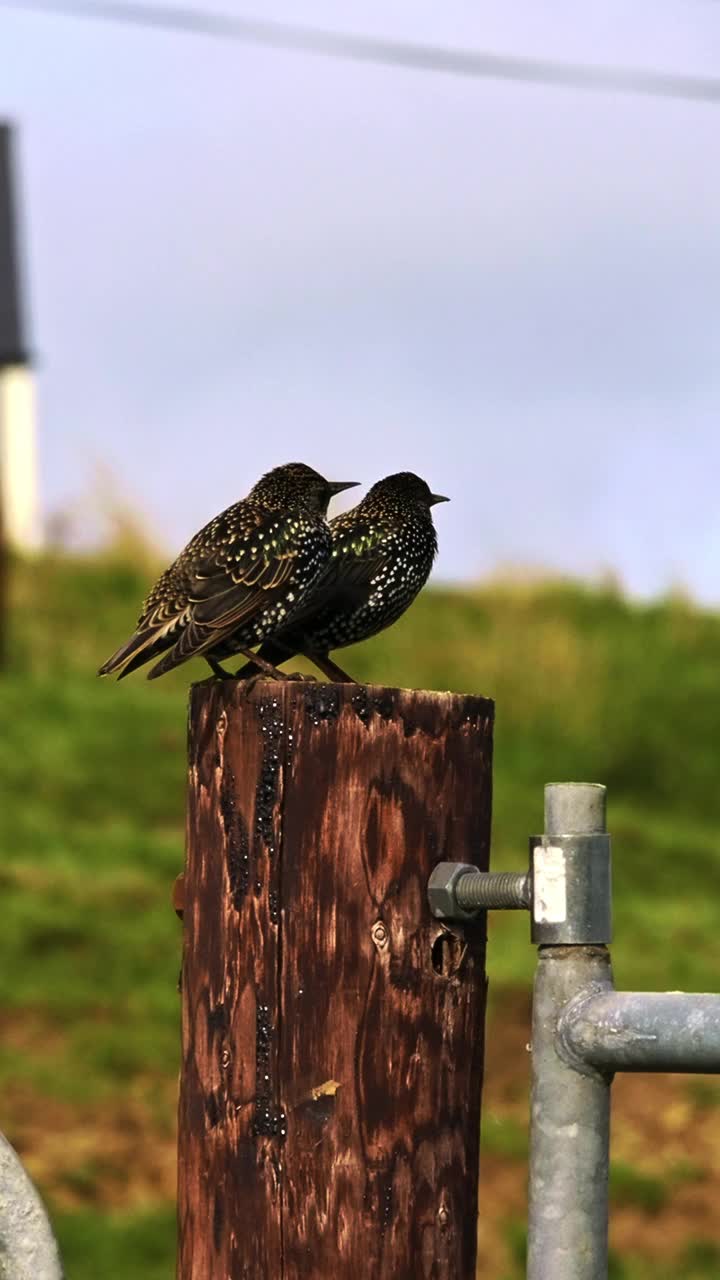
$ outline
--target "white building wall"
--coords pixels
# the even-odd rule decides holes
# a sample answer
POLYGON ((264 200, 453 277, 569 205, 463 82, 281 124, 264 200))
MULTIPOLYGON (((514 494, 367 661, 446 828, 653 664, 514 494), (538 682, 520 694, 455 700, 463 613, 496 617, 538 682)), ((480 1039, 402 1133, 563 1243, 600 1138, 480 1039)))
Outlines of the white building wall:
POLYGON ((11 548, 22 551, 38 550, 42 542, 39 502, 35 402, 35 391, 32 370, 22 365, 0 368, 0 509, 5 540, 11 548))

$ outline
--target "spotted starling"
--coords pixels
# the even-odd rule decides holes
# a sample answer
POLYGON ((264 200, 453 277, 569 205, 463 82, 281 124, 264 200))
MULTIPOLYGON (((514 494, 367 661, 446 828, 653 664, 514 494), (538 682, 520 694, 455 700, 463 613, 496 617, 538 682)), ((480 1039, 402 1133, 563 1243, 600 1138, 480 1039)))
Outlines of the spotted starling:
POLYGON ((162 653, 166 654, 151 670, 148 678, 156 678, 195 655, 203 655, 216 674, 226 675, 219 660, 231 654, 245 653, 290 620, 332 553, 331 535, 325 519, 330 498, 352 484, 328 481, 305 464, 293 463, 275 468, 260 479, 246 498, 231 506, 201 529, 157 582, 145 602, 134 635, 100 668, 99 675, 118 673, 118 679, 162 653))
MULTIPOLYGON (((293 619, 261 644, 258 657, 274 666, 301 652, 334 681, 353 682, 328 656, 328 651, 367 639, 395 622, 414 600, 428 578, 438 548, 430 507, 448 499, 432 493, 427 484, 413 473, 402 472, 378 481, 356 507, 330 521, 333 553, 293 619)), ((250 662, 237 673, 240 678, 252 675, 254 669, 250 662)))

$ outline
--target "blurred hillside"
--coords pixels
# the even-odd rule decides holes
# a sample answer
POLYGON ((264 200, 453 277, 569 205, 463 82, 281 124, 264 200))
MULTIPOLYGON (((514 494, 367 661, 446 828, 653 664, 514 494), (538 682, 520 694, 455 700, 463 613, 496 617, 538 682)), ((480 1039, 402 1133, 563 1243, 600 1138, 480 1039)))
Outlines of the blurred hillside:
MULTIPOLYGON (((183 858, 185 702, 188 682, 208 674, 200 661, 149 686, 140 674, 119 685, 95 678, 96 668, 130 631, 152 575, 111 554, 100 558, 53 557, 15 566, 8 666, 0 676, 1 875, 4 894, 3 963, 0 967, 0 1126, 20 1150, 53 1209, 71 1280, 159 1280, 173 1275, 174 1112, 178 1054, 178 973, 180 930, 168 898, 183 858)), ((497 705, 493 866, 522 867, 529 833, 541 829, 543 782, 568 779, 604 781, 610 789, 609 820, 614 839, 615 972, 621 986, 713 989, 720 971, 720 897, 716 894, 720 805, 716 756, 720 733, 720 619, 675 599, 648 606, 629 603, 615 590, 560 583, 525 585, 497 582, 473 589, 427 591, 396 628, 343 656, 343 663, 360 681, 487 693, 497 705)), ((613 1141, 614 1280, 695 1280, 720 1274, 720 1084, 707 1080, 637 1078, 617 1083, 613 1141)), ((486 1090, 482 1203, 484 1275, 493 1280, 521 1275, 529 988, 535 960, 524 917, 498 914, 490 923, 489 967, 493 1029, 486 1090)))

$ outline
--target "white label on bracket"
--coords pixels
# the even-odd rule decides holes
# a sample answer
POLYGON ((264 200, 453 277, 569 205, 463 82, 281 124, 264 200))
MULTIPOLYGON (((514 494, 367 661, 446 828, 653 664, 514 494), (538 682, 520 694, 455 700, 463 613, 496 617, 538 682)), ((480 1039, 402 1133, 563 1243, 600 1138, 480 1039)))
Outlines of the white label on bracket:
POLYGON ((533 914, 535 922, 552 924, 565 922, 567 913, 566 876, 566 863, 564 849, 556 846, 536 846, 534 850, 533 903, 533 914))

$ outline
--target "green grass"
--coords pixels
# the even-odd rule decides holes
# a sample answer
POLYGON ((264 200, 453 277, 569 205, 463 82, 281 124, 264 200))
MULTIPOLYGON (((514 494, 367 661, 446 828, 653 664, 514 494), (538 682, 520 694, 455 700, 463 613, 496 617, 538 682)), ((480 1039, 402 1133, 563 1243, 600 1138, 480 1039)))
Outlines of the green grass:
POLYGON ((130 1277, 146 1280, 169 1280, 174 1274, 175 1258, 176 1218, 174 1206, 163 1206, 149 1211, 132 1214, 111 1214, 88 1211, 54 1214, 53 1219, 68 1280, 126 1280, 130 1277))
MULTIPOLYGON (((200 662, 151 685, 136 675, 120 685, 95 678, 95 669, 132 627, 148 579, 115 559, 48 558, 16 566, 8 665, 0 677, 0 817, 3 961, 0 967, 0 1008, 32 1025, 57 1029, 57 1047, 50 1056, 33 1044, 0 1041, 0 1082, 22 1080, 48 1097, 69 1103, 117 1098, 129 1090, 152 1097, 158 1079, 171 1080, 177 1071, 179 926, 169 902, 171 883, 182 866, 187 684, 207 673, 200 662)), ((720 971, 720 896, 708 889, 717 880, 720 791, 716 781, 720 718, 720 618, 674 600, 640 607, 613 592, 564 582, 533 586, 494 584, 475 589, 427 591, 396 628, 343 656, 343 663, 362 681, 484 693, 497 699, 493 857, 496 868, 521 868, 527 861, 527 835, 542 829, 542 788, 546 780, 603 780, 610 788, 609 819, 614 838, 615 974, 626 987, 713 989, 720 971)), ((168 1213, 109 1218, 89 1207, 58 1220, 71 1278, 171 1275, 168 1213)), ((529 983, 535 962, 524 916, 497 913, 490 922, 490 988, 529 983)), ((519 1134, 497 1138, 519 1148, 519 1134)))
MULTIPOLYGON (((702 1180, 704 1172, 690 1163, 678 1164, 666 1178, 644 1172, 624 1161, 612 1160, 610 1167, 610 1201, 613 1206, 633 1207, 654 1215, 659 1213, 666 1205, 675 1188, 685 1183, 702 1180)), ((492 1114, 486 1107, 482 1120, 482 1147, 485 1155, 499 1156, 511 1161, 528 1164, 528 1125, 519 1123, 511 1117, 492 1114)))
POLYGON ((646 1212, 656 1214, 665 1206, 670 1192, 670 1187, 667 1181, 657 1176, 646 1174, 623 1162, 616 1161, 611 1164, 610 1173, 610 1196, 611 1204, 636 1206, 646 1212))
POLYGON ((616 1254, 611 1256, 611 1266, 609 1272, 609 1280, 712 1280, 720 1274, 720 1248, 714 1241, 700 1240, 692 1240, 674 1261, 645 1260, 640 1257, 619 1258, 616 1254))
MULTIPOLYGON (((715 1280, 720 1273, 720 1247, 716 1242, 703 1239, 692 1239, 673 1261, 648 1260, 636 1254, 629 1256, 620 1256, 616 1250, 610 1249, 608 1261, 608 1280, 715 1280)), ((502 1231, 510 1261, 509 1269, 498 1280, 524 1280, 526 1272, 527 1231, 524 1221, 513 1218, 504 1222, 502 1231)))
POLYGON ((710 1111, 720 1106, 720 1081, 716 1079, 705 1079, 700 1077, 688 1080, 686 1087, 686 1093, 697 1109, 710 1111))
POLYGON ((515 1161, 526 1162, 528 1155, 528 1125, 519 1123, 511 1117, 495 1114, 485 1107, 482 1117, 482 1146, 484 1154, 500 1156, 515 1161))

